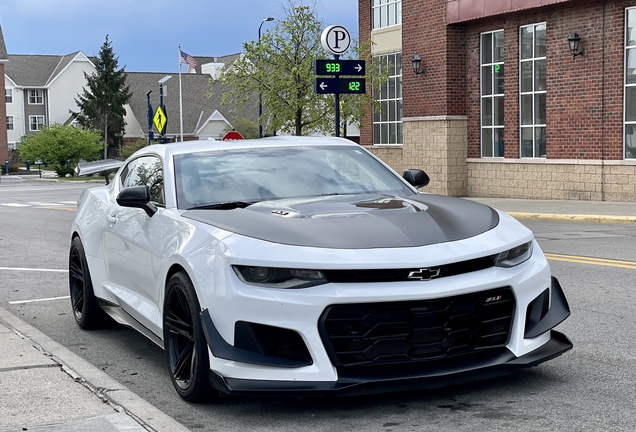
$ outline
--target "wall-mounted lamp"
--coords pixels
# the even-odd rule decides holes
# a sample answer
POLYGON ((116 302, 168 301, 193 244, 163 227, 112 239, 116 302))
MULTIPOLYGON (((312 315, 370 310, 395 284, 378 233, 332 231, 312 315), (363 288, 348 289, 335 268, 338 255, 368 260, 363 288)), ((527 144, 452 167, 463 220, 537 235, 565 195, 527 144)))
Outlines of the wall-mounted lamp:
POLYGON ((577 33, 573 33, 568 36, 568 41, 569 49, 572 55, 573 59, 574 60, 576 56, 581 55, 584 53, 583 49, 579 49, 581 38, 577 33))
POLYGON ((425 69, 421 67, 421 59, 417 53, 416 51, 411 61, 412 63, 412 67, 415 74, 417 75, 425 73, 425 69))

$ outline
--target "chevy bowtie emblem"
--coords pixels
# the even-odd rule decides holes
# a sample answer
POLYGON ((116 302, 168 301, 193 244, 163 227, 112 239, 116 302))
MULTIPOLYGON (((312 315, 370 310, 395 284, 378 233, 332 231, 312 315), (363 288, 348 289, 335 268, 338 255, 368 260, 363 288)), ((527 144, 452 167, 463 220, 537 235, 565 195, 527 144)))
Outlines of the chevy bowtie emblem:
POLYGON ((429 280, 433 278, 438 277, 440 274, 441 268, 425 268, 409 272, 407 279, 412 280, 429 280))

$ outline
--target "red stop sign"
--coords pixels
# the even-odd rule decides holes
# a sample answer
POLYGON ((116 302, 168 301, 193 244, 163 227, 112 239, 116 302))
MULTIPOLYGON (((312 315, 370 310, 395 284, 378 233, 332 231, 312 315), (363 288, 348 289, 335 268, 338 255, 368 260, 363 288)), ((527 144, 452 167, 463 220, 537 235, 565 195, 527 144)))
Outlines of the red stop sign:
POLYGON ((242 140, 245 138, 237 131, 229 131, 224 135, 222 139, 223 141, 234 140, 242 140))

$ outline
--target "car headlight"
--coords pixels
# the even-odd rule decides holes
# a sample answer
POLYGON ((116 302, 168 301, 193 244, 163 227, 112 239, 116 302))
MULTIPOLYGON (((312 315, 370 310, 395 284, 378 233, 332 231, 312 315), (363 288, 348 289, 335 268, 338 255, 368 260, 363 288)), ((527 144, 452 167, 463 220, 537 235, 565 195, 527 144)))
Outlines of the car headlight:
POLYGON ((263 287, 285 289, 307 288, 327 283, 327 279, 321 271, 315 270, 295 269, 263 267, 234 265, 233 268, 237 275, 244 283, 263 287))
POLYGON ((532 253, 532 241, 521 245, 501 253, 497 255, 495 262, 495 266, 500 267, 508 268, 516 266, 526 261, 531 257, 532 253))

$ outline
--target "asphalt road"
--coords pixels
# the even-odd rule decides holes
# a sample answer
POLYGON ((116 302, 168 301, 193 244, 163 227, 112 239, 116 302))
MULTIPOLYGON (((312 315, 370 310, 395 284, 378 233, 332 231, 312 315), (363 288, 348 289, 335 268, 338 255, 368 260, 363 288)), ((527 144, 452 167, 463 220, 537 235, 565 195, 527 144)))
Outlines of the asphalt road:
POLYGON ((21 268, 66 270, 70 228, 74 213, 73 203, 88 184, 82 183, 0 182, 0 305, 83 357, 192 430, 215 431, 400 431, 429 430, 434 431, 579 431, 636 431, 636 355, 632 344, 636 331, 636 275, 633 265, 615 261, 636 262, 636 227, 627 225, 582 224, 555 222, 528 222, 545 252, 552 255, 551 266, 566 292, 573 315, 558 328, 572 339, 575 348, 561 357, 532 369, 501 378, 437 390, 340 399, 318 398, 224 398, 220 402, 198 405, 188 404, 177 396, 169 380, 162 350, 139 334, 120 326, 97 331, 82 331, 74 324, 68 298, 55 299, 68 295, 66 272, 15 270, 21 268), (583 260, 577 256, 603 258, 607 261, 583 260), (29 303, 14 303, 38 299, 54 299, 29 303))

